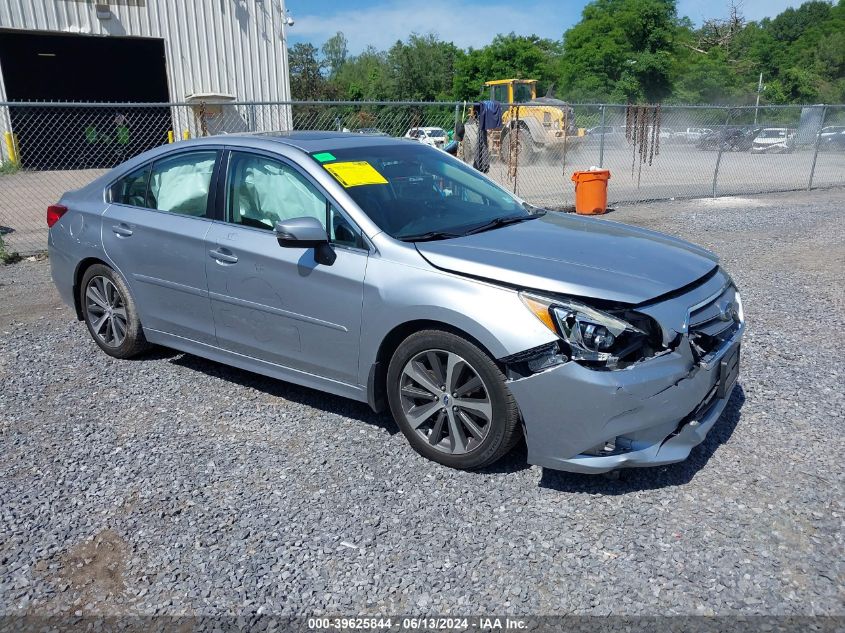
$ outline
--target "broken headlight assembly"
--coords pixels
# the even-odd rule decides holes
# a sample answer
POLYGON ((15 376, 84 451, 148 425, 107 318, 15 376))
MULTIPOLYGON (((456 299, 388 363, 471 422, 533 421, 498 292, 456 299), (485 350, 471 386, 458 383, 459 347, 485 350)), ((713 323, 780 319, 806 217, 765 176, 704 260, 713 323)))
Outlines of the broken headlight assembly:
POLYGON ((519 295, 525 305, 536 317, 562 340, 571 359, 591 367, 613 369, 621 368, 654 355, 661 350, 659 328, 651 317, 628 310, 616 311, 612 314, 570 299, 559 299, 523 292, 519 295))

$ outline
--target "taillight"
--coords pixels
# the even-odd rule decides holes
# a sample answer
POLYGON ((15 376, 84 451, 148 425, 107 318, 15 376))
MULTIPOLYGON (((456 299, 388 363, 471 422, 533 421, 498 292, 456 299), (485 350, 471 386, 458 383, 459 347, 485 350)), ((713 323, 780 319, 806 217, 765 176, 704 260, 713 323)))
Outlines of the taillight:
POLYGON ((68 210, 66 206, 59 204, 54 204, 47 207, 47 222, 48 228, 53 227, 59 220, 68 210))

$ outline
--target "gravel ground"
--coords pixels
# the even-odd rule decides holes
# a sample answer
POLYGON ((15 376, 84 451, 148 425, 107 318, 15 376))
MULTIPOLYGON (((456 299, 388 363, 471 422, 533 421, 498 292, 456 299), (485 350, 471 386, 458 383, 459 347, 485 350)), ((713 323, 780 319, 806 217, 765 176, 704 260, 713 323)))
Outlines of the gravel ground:
POLYGON ((626 472, 617 480, 552 472, 526 465, 523 447, 494 468, 477 474, 444 469, 414 454, 388 416, 373 414, 366 406, 163 349, 137 361, 115 361, 101 353, 53 292, 46 261, 28 261, 0 270, 0 613, 206 614, 497 613, 528 614, 845 614, 843 385, 845 244, 842 189, 833 191, 618 207, 608 218, 664 230, 717 250, 741 287, 749 320, 740 384, 723 419, 686 463, 626 472))

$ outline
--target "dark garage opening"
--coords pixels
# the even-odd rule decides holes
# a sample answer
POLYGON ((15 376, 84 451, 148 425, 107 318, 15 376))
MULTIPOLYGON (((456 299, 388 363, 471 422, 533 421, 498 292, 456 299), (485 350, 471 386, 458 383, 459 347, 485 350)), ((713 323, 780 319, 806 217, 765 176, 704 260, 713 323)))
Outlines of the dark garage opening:
MULTIPOLYGON (((163 39, 99 36, 0 29, 0 61, 7 98, 11 101, 80 102, 169 102, 163 39)), ((30 169, 68 169, 112 166, 147 149, 167 141, 167 132, 172 126, 170 108, 10 106, 12 131, 17 135, 21 166, 30 169)))

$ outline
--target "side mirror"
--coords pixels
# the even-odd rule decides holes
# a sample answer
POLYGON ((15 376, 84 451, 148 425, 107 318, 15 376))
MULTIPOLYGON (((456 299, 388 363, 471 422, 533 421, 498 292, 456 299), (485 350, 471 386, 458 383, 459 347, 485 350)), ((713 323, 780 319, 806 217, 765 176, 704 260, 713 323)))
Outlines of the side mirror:
POLYGON ((326 230, 315 217, 299 217, 277 222, 274 229, 278 243, 281 247, 294 248, 315 248, 315 261, 321 264, 332 265, 336 259, 336 254, 329 244, 329 240, 326 230))
POLYGON ((300 217, 277 222, 274 229, 279 245, 283 247, 312 248, 328 242, 328 236, 326 230, 315 217, 300 217))

